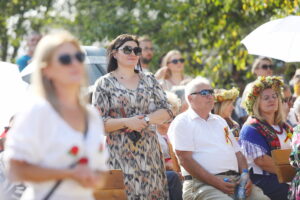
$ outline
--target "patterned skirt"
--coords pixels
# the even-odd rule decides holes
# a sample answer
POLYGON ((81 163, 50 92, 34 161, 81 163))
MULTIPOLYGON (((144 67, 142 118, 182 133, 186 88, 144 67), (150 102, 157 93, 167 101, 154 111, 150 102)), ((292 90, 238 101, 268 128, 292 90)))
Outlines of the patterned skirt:
POLYGON ((164 200, 169 199, 168 189, 163 158, 160 146, 155 132, 149 130, 141 133, 142 137, 138 140, 136 144, 129 138, 127 133, 122 132, 112 133, 107 136, 107 142, 110 155, 108 162, 111 169, 121 169, 124 174, 124 180, 127 194, 129 200, 164 200))

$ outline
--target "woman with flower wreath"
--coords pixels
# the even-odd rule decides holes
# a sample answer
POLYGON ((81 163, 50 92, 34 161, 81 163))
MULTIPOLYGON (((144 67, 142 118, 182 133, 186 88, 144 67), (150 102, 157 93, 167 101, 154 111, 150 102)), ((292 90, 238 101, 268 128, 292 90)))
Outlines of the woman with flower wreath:
POLYGON ((37 47, 33 60, 33 64, 36 65, 32 83, 37 93, 37 97, 22 111, 16 115, 14 123, 7 136, 4 153, 5 159, 9 164, 9 174, 12 180, 16 181, 25 182, 27 187, 21 198, 23 200, 39 200, 43 199, 64 200, 93 200, 93 188, 97 186, 99 179, 100 181, 102 171, 107 169, 106 164, 107 153, 103 150, 104 144, 104 132, 103 123, 95 108, 88 106, 83 97, 84 93, 85 74, 84 59, 85 55, 81 50, 78 40, 68 32, 64 31, 59 31, 48 35, 42 38, 37 47))
POLYGON ((238 137, 239 135, 240 127, 238 123, 231 118, 232 113, 234 109, 234 102, 239 95, 239 92, 237 88, 233 88, 229 90, 221 89, 215 89, 215 99, 214 110, 214 114, 220 115, 223 119, 225 119, 231 131, 235 137, 238 137))
POLYGON ((244 102, 244 106, 250 116, 242 128, 239 140, 242 150, 248 161, 250 170, 249 172, 252 182, 261 188, 266 195, 273 200, 286 200, 289 187, 288 184, 278 182, 275 165, 271 157, 271 151, 277 149, 286 149, 291 148, 291 143, 292 129, 284 121, 282 106, 282 94, 281 94, 283 83, 279 77, 267 76, 269 77, 259 77, 253 84, 244 102))

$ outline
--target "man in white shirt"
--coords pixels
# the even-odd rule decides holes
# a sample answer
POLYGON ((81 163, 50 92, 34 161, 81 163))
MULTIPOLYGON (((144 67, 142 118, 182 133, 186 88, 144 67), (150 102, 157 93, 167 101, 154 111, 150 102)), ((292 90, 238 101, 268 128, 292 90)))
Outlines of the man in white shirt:
MULTIPOLYGON (((176 117, 169 128, 168 135, 179 159, 182 169, 182 173, 185 178, 183 189, 183 199, 205 199, 232 200, 234 197, 235 189, 239 179, 239 172, 248 168, 246 159, 241 153, 240 148, 230 130, 225 120, 219 116, 210 113, 213 108, 214 104, 213 90, 208 80, 201 77, 197 77, 186 86, 185 95, 186 99, 189 104, 189 109, 176 117), (229 178, 230 182, 225 182, 223 178, 229 178)), ((246 195, 251 199, 260 200, 269 199, 260 189, 252 185, 250 179, 246 185, 246 195)))

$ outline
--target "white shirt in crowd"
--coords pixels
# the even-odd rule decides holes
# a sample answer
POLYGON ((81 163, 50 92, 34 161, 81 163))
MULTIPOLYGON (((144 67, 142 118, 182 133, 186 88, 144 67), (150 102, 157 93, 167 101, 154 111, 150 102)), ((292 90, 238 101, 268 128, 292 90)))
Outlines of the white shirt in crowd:
MULTIPOLYGON (((239 146, 235 138, 230 131, 226 141, 226 134, 224 129, 230 130, 225 120, 219 116, 214 114, 209 114, 209 118, 206 120, 200 117, 193 109, 189 108, 187 111, 177 116, 171 124, 168 131, 168 135, 174 150, 187 151, 192 151, 193 159, 198 163, 206 170, 212 174, 216 174, 232 170, 238 172, 238 164, 235 152, 241 151, 239 146)), ((181 167, 183 175, 188 175, 188 172, 181 167)))
MULTIPOLYGON (((86 136, 71 127, 54 109, 48 101, 40 98, 22 112, 17 115, 13 126, 8 134, 5 149, 5 160, 15 159, 27 162, 36 165, 47 168, 66 169, 81 158, 87 157, 89 167, 94 170, 107 170, 106 162, 108 154, 104 147, 104 132, 103 123, 95 109, 91 106, 87 106, 88 116, 88 128, 86 136)), ((63 181, 59 188, 56 190, 51 198, 58 200, 77 200, 81 199, 90 200, 94 199, 92 189, 84 188, 78 183, 70 179, 63 181)), ((23 200, 36 199, 43 199, 48 192, 52 188, 56 181, 49 181, 39 183, 27 182, 27 187, 21 199, 23 200)))

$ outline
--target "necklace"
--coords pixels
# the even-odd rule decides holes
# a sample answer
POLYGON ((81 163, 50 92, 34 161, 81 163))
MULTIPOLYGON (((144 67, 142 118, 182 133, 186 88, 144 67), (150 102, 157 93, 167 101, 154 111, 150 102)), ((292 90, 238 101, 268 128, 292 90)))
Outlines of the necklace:
POLYGON ((268 128, 273 131, 277 134, 279 134, 279 135, 283 133, 283 127, 280 125, 278 125, 280 129, 280 131, 277 131, 273 126, 266 122, 264 123, 268 126, 266 127, 270 127, 268 128))
POLYGON ((277 131, 272 125, 272 127, 276 134, 280 134, 279 135, 283 133, 283 129, 282 126, 279 125, 280 129, 280 131, 277 131))

